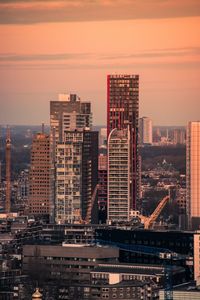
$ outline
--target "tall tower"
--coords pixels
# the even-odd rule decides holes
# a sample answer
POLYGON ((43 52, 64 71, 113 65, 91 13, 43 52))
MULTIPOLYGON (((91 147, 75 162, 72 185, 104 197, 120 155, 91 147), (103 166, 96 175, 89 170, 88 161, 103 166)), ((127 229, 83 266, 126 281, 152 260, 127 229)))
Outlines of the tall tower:
POLYGON ((130 161, 130 131, 129 127, 121 130, 113 129, 109 135, 108 142, 108 218, 108 222, 129 221, 130 213, 130 201, 131 195, 130 172, 131 168, 130 161))
POLYGON ((116 128, 119 130, 126 129, 129 124, 130 130, 130 167, 131 165, 130 174, 130 209, 136 209, 137 200, 139 199, 138 182, 138 127, 139 105, 139 75, 129 75, 123 74, 121 75, 108 75, 107 80, 107 130, 108 138, 111 131, 116 128))
POLYGON ((56 157, 57 147, 58 143, 62 143, 65 142, 65 131, 71 131, 79 129, 90 128, 91 130, 92 124, 91 103, 87 101, 82 101, 78 95, 74 94, 59 94, 58 100, 54 101, 50 101, 50 148, 52 181, 51 184, 51 192, 53 196, 52 201, 52 219, 54 219, 53 212, 56 208, 54 207, 57 195, 56 194, 56 190, 55 186, 56 182, 56 157))
POLYGON ((200 228, 200 120, 195 122, 189 122, 187 129, 187 159, 186 163, 187 177, 187 186, 186 184, 187 192, 187 214, 189 218, 189 224, 191 229, 195 230, 200 228))
POLYGON ((92 223, 97 223, 98 216, 97 196, 91 204, 92 195, 98 182, 98 132, 87 130, 75 130, 73 131, 66 131, 65 134, 64 142, 57 144, 56 169, 56 222, 61 224, 68 223, 80 223, 81 220, 85 220, 89 206, 92 206, 91 214, 89 218, 92 223))
POLYGON ((51 174, 50 165, 51 167, 50 160, 50 141, 49 136, 43 133, 39 133, 34 136, 34 138, 32 143, 31 156, 30 179, 29 202, 29 213, 35 215, 50 215, 51 192, 50 185, 51 174))
POLYGON ((7 127, 6 140, 6 202, 5 209, 6 213, 10 213, 11 209, 11 144, 10 129, 11 128, 7 127))

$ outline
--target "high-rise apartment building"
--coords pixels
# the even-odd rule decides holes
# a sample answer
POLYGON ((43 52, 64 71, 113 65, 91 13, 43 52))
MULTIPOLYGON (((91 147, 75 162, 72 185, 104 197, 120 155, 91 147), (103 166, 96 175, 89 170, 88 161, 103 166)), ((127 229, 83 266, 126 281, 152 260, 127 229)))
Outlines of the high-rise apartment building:
POLYGON ((91 128, 92 124, 91 103, 89 102, 84 102, 75 94, 59 94, 59 99, 56 101, 50 101, 50 127, 51 143, 63 142, 64 132, 67 130, 72 130, 84 128, 91 128))
POLYGON ((143 117, 139 119, 139 143, 144 145, 147 144, 152 144, 152 120, 150 118, 146 117, 143 117))
MULTIPOLYGON (((54 205, 56 200, 56 192, 55 187, 57 170, 56 172, 56 151, 58 143, 64 142, 65 132, 68 131, 82 130, 86 128, 91 129, 92 125, 92 121, 91 104, 90 102, 84 102, 75 94, 59 94, 59 97, 57 101, 50 101, 50 142, 51 164, 52 180, 51 184, 51 188, 54 200, 54 205)), ((55 218, 55 214, 52 213, 55 212, 55 207, 51 213, 53 219, 55 218)))
POLYGON ((43 133, 39 133, 35 135, 32 143, 31 156, 30 176, 29 199, 29 213, 35 215, 50 215, 51 198, 50 179, 51 179, 50 160, 50 140, 49 136, 43 133))
POLYGON ((107 80, 107 130, 108 138, 111 131, 116 128, 117 130, 127 129, 128 125, 130 129, 130 190, 130 209, 136 209, 137 201, 139 197, 138 184, 138 127, 139 105, 139 75, 126 75, 108 75, 107 80))
POLYGON ((189 122, 187 130, 187 160, 186 164, 187 172, 187 186, 186 184, 187 192, 187 213, 189 218, 189 222, 191 229, 200 229, 200 121, 195 122, 189 122))
POLYGON ((97 195, 94 199, 93 203, 91 203, 93 194, 98 181, 98 132, 87 130, 75 130, 73 131, 66 131, 64 135, 64 141, 57 144, 56 167, 56 222, 61 224, 68 223, 79 223, 89 217, 89 221, 97 224, 98 216, 97 195), (90 216, 88 216, 88 209, 89 209, 90 216))
POLYGON ((119 130, 117 128, 113 129, 109 135, 108 142, 108 216, 107 218, 109 222, 129 221, 130 214, 131 184, 131 160, 130 153, 131 145, 130 140, 131 140, 129 127, 125 129, 119 130))

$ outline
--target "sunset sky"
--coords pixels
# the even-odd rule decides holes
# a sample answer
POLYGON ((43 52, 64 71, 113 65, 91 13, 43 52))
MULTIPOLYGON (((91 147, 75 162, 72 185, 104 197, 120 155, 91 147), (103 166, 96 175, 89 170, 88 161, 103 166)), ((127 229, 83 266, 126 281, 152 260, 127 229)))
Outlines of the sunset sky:
POLYGON ((36 0, 23 1, 13 0, 0 1, 0 124, 39 124, 43 121, 49 125, 49 100, 57 100, 57 93, 76 93, 84 100, 92 101, 93 123, 97 125, 106 124, 106 74, 125 73, 140 74, 140 116, 148 116, 152 118, 154 125, 186 125, 189 120, 200 120, 200 0, 69 0, 61 1, 49 0, 44 1, 36 0))

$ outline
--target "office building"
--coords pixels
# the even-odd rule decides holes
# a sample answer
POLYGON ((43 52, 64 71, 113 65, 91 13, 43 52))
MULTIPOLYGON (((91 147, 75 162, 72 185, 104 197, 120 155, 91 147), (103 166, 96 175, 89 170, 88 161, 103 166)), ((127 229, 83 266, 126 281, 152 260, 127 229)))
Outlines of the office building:
POLYGON ((130 154, 130 150, 131 146, 130 141, 130 131, 129 127, 122 130, 118 130, 117 128, 113 129, 109 135, 108 140, 108 215, 107 217, 109 222, 129 221, 130 213, 131 184, 131 169, 130 165, 131 161, 130 154))
POLYGON ((29 213, 35 215, 50 215, 51 198, 50 179, 51 179, 50 160, 50 141, 49 136, 43 133, 39 133, 35 135, 32 143, 31 156, 30 176, 29 203, 29 213))
POLYGON ((143 117, 139 119, 139 142, 141 145, 150 144, 151 146, 152 142, 152 120, 150 118, 146 117, 143 117))
POLYGON ((126 129, 129 124, 130 130, 130 183, 130 208, 135 209, 139 197, 138 184, 138 126, 139 104, 139 75, 131 75, 121 74, 119 75, 108 75, 107 80, 107 137, 112 130, 116 128, 120 130, 126 129))
POLYGON ((195 122, 189 122, 187 130, 187 159, 186 163, 187 181, 186 187, 187 189, 187 214, 189 218, 189 226, 193 229, 199 229, 200 223, 200 121, 195 122))
POLYGON ((64 141, 57 144, 56 169, 56 222, 61 224, 68 223, 77 223, 89 218, 88 222, 97 223, 98 219, 98 213, 97 196, 94 197, 93 203, 91 203, 93 194, 98 181, 98 132, 87 130, 75 130, 73 131, 66 131, 65 134, 64 141), (87 216, 89 212, 90 216, 87 216))

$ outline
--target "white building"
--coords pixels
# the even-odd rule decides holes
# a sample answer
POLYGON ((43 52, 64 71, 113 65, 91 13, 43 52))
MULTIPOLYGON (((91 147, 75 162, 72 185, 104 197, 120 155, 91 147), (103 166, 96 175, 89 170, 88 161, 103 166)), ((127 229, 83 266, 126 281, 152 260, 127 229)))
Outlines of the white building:
POLYGON ((130 132, 129 128, 121 130, 114 129, 110 132, 108 140, 108 222, 116 221, 114 222, 123 221, 128 221, 130 213, 130 193, 131 195, 130 186, 131 182, 130 181, 131 177, 130 176, 130 132))
POLYGON ((139 136, 140 144, 152 144, 152 120, 150 118, 146 117, 143 117, 139 119, 139 136))

